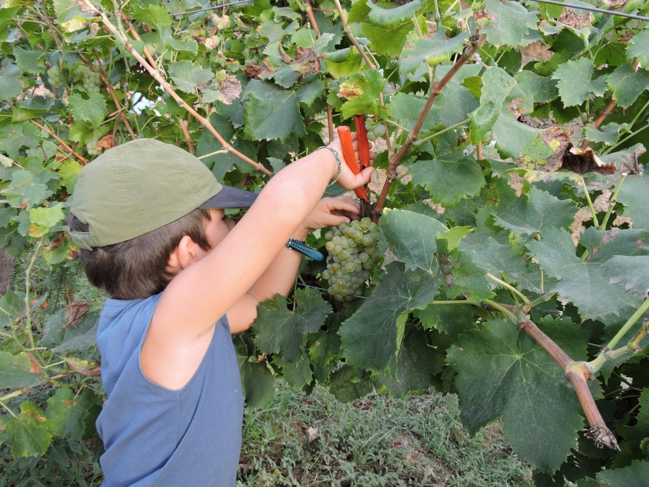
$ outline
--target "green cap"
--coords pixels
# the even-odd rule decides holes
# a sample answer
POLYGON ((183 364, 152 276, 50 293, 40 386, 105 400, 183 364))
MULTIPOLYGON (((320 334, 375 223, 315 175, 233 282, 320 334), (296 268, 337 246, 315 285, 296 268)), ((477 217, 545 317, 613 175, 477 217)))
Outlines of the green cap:
POLYGON ((174 221, 199 208, 239 208, 252 206, 257 194, 220 184, 209 170, 198 158, 175 146, 152 139, 138 139, 110 149, 82 169, 74 191, 71 212, 82 222, 89 225, 89 232, 69 232, 77 247, 88 250, 125 241, 142 235, 174 221))

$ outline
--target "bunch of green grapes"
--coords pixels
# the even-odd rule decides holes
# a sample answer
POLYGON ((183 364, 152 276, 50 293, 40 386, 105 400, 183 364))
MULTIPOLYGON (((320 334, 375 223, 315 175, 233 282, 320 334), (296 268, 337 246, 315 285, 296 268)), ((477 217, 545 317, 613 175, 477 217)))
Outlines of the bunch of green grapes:
POLYGON ((377 246, 379 234, 376 224, 367 217, 360 220, 356 220, 349 224, 344 223, 326 232, 324 236, 327 241, 326 248, 329 253, 327 261, 327 268, 323 273, 323 278, 327 280, 329 284, 328 292, 338 301, 351 301, 355 295, 361 295, 366 281, 370 278, 369 272, 378 260, 379 256, 377 246))
POLYGON ((65 87, 66 85, 63 74, 58 66, 54 66, 47 71, 48 76, 50 84, 54 87, 65 87))
POLYGON ((373 142, 378 138, 384 138, 386 131, 385 127, 382 123, 377 123, 372 127, 367 127, 368 140, 373 142))
POLYGON ((101 80, 100 76, 84 64, 75 64, 70 70, 70 75, 73 81, 82 83, 83 87, 87 93, 98 92, 101 85, 101 80))

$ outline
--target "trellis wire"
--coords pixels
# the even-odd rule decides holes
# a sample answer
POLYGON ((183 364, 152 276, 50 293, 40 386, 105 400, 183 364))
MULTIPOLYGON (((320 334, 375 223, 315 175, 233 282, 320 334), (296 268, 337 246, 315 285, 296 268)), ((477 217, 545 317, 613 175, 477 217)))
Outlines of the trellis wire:
POLYGON ((254 3, 254 0, 240 0, 232 2, 218 5, 201 9, 181 12, 177 13, 170 13, 171 16, 191 15, 192 14, 204 12, 206 11, 213 10, 230 6, 239 6, 254 3))
POLYGON ((595 12, 600 13, 610 14, 616 16, 625 17, 645 21, 649 21, 649 17, 642 16, 621 12, 598 8, 589 6, 575 5, 553 0, 532 0, 538 3, 542 3, 555 5, 562 6, 577 10, 583 10, 595 12))

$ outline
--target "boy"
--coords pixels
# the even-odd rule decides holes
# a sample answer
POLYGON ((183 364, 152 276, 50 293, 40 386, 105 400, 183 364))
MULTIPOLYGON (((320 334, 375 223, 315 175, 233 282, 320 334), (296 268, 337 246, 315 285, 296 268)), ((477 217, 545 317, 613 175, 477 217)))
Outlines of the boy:
POLYGON ((369 182, 371 167, 356 177, 340 159, 341 149, 338 141, 287 166, 270 180, 259 195, 220 185, 201 161, 178 147, 142 138, 108 150, 82 170, 73 197, 70 222, 72 238, 81 249, 82 264, 91 283, 109 292, 100 320, 97 339, 102 361, 102 381, 108 397, 96 426, 106 448, 101 460, 106 486, 234 486, 240 451, 243 403, 239 372, 230 334, 244 331, 255 320, 257 303, 291 289, 300 261, 300 254, 284 246, 290 237, 303 241, 309 231, 349 220, 341 212, 359 213, 358 205, 350 198, 321 198, 328 183, 333 180, 350 190, 369 182), (224 215, 224 208, 251 207, 236 226, 224 215))

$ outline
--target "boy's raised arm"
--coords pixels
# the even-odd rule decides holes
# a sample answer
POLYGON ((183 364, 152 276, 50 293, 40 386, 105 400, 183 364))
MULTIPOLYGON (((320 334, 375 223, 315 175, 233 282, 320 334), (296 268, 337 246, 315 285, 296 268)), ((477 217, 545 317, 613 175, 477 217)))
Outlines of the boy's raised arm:
MULTIPOLYGON (((267 270, 284 245, 316 206, 329 182, 338 177, 338 183, 349 190, 361 186, 369 181, 373 169, 369 168, 355 176, 344 163, 339 167, 332 151, 323 148, 289 165, 272 178, 260 193, 255 203, 241 220, 213 250, 199 261, 182 270, 170 283, 162 294, 151 323, 141 358, 146 376, 155 381, 158 376, 151 376, 159 371, 166 387, 175 388, 182 387, 193 374, 209 343, 215 323, 243 297, 267 270)), ((341 155, 340 145, 336 141, 331 146, 341 155)))

